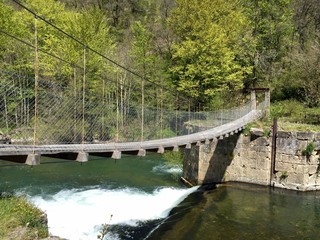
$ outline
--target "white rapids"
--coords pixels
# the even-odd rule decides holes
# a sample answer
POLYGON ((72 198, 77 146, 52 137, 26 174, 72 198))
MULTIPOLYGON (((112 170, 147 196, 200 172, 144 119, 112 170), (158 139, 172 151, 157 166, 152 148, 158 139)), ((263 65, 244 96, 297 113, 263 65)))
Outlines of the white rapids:
MULTIPOLYGON (((42 210, 46 212, 48 219, 48 225, 50 234, 71 240, 88 240, 96 239, 102 225, 106 223, 111 225, 116 224, 125 224, 134 226, 140 221, 160 219, 166 218, 172 209, 185 199, 189 194, 195 191, 199 187, 195 187, 188 189, 180 189, 167 187, 163 187, 155 190, 151 193, 144 192, 134 188, 116 189, 112 190, 98 188, 86 190, 73 189, 71 190, 63 190, 53 195, 47 196, 37 196, 31 197, 31 201, 42 210)), ((117 238, 109 235, 108 239, 113 238, 117 238)))

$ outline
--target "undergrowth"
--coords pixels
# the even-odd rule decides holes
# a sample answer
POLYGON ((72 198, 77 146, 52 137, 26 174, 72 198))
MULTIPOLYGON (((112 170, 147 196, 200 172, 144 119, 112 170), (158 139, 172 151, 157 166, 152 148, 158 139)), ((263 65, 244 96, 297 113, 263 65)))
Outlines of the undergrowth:
POLYGON ((0 239, 16 239, 17 236, 11 234, 18 234, 20 239, 28 240, 29 239, 39 239, 44 238, 48 236, 48 231, 47 224, 44 217, 44 213, 33 205, 27 199, 23 197, 9 196, 4 196, 0 195, 0 239), (20 228, 20 232, 16 232, 19 230, 20 228))
POLYGON ((261 120, 255 122, 250 125, 250 127, 263 129, 265 136, 270 135, 270 131, 272 127, 274 118, 278 118, 278 130, 287 131, 291 131, 320 132, 320 108, 310 108, 306 107, 301 103, 296 101, 286 100, 280 102, 272 103, 270 109, 270 116, 261 120))

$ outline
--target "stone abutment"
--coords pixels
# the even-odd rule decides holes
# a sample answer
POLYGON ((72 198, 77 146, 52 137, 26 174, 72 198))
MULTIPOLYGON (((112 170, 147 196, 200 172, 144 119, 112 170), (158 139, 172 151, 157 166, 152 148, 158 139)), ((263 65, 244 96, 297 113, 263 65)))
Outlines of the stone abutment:
POLYGON ((183 177, 194 184, 202 184, 228 182, 240 182, 271 186, 301 191, 320 190, 320 169, 319 165, 320 143, 320 133, 304 132, 289 132, 281 131, 277 132, 275 161, 273 170, 271 159, 271 147, 272 141, 271 137, 267 136, 263 130, 255 129, 251 129, 250 134, 246 135, 242 134, 235 134, 223 139, 215 139, 212 141, 191 146, 191 149, 185 149, 183 169, 183 177))

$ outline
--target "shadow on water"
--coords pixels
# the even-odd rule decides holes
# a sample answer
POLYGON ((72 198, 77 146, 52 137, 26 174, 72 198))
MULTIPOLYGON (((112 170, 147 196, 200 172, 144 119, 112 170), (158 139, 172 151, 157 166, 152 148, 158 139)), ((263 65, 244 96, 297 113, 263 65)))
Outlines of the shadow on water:
POLYGON ((267 187, 245 184, 229 183, 219 185, 211 190, 207 191, 200 190, 191 194, 177 207, 172 210, 169 217, 158 227, 152 231, 150 235, 145 239, 153 240, 160 239, 167 240, 173 239, 175 240, 230 239, 317 239, 320 235, 320 192, 305 193, 301 193, 280 189, 271 189, 267 187))

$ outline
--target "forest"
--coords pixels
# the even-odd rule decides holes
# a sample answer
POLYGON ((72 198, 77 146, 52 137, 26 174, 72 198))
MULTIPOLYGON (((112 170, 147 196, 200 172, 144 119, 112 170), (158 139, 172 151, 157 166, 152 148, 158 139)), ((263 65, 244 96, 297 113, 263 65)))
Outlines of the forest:
MULTIPOLYGON (((119 99, 117 105, 124 106, 143 97, 144 104, 157 108, 202 111, 234 107, 242 103, 250 88, 260 87, 270 88, 274 116, 293 116, 298 121, 303 121, 309 113, 311 122, 315 122, 312 115, 319 116, 320 98, 320 1, 314 0, 128 0, 0 0, 0 54, 1 88, 8 88, 8 81, 14 74, 25 77, 14 83, 18 86, 22 86, 24 93, 32 97, 34 76, 51 83, 40 82, 39 89, 57 95, 55 88, 72 86, 75 94, 70 93, 69 97, 80 98, 84 96, 92 103, 102 98, 108 102, 119 99), (80 90, 85 79, 86 88, 80 90), (305 111, 303 118, 300 111, 305 111)), ((0 106, 7 112, 11 110, 9 95, 0 106)), ((27 116, 28 103, 26 101, 21 108, 22 115, 27 116)), ((40 104, 43 109, 52 103, 40 104)), ((10 117, 17 120, 17 112, 10 117)), ((29 121, 22 117, 18 121, 29 121)), ((126 108, 120 108, 124 114, 126 108)))

